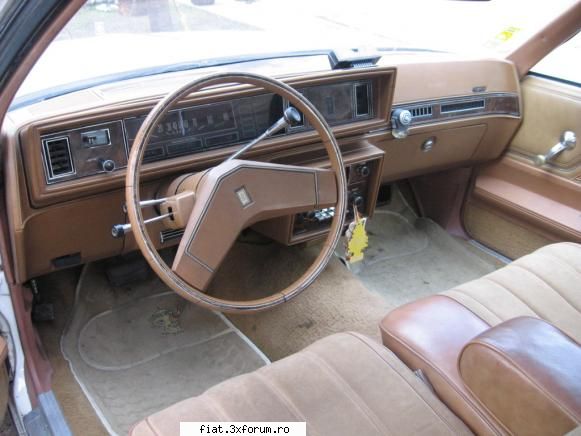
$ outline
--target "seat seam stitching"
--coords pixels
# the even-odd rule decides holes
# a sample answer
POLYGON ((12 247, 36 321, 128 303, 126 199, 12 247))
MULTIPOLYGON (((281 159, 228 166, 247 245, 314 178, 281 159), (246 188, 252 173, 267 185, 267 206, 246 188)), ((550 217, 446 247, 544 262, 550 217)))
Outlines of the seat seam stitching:
POLYGON ((389 435, 393 434, 389 428, 385 426, 377 414, 370 409, 360 395, 358 395, 344 377, 337 371, 332 368, 325 359, 310 350, 305 350, 304 355, 313 361, 328 374, 331 381, 341 389, 348 397, 354 405, 358 407, 380 434, 384 434, 384 430, 388 432, 389 435), (333 379, 333 374, 337 378, 333 379))
MULTIPOLYGON (((385 333, 422 361, 446 382, 451 386, 453 391, 457 393, 465 402, 469 404, 472 411, 482 420, 484 424, 488 425, 496 434, 501 434, 495 429, 495 424, 491 422, 489 418, 482 413, 476 406, 477 406, 467 395, 458 389, 453 381, 448 376, 433 365, 421 354, 417 352, 403 340, 401 340, 386 330, 382 327, 380 327, 385 333)), ((431 406, 430 407, 437 415, 441 417, 431 406)), ((422 397, 424 401, 426 400, 422 397)))
MULTIPOLYGON (((412 383, 403 376, 391 363, 361 337, 359 335, 349 332, 350 335, 362 342, 369 348, 384 362, 396 373, 398 377, 402 380, 410 387, 413 392, 433 413, 443 423, 453 432, 457 430, 456 426, 449 422, 448 419, 438 412, 429 402, 425 397, 421 395, 412 383)), ((427 395, 433 395, 437 401, 440 401, 435 394, 430 393, 427 395)), ((388 348, 383 345, 382 346, 389 350, 388 348)), ((454 413, 450 411, 452 414, 454 413)))
POLYGON ((548 252, 544 253, 540 253, 548 257, 552 257, 557 260, 561 263, 567 266, 571 269, 577 273, 581 275, 581 270, 577 269, 577 268, 573 262, 573 264, 568 261, 568 259, 562 257, 552 252, 548 252))
MULTIPOLYGON (((483 303, 468 292, 460 288, 453 288, 446 292, 457 292, 469 298, 481 306, 501 322, 505 320, 502 318, 495 312, 483 303)), ((464 306, 463 304, 455 299, 452 299, 456 302, 464 306)), ((481 318, 472 311, 471 312, 473 313, 480 318, 481 318)))
POLYGON ((515 264, 514 266, 523 270, 527 272, 533 276, 537 278, 564 300, 571 307, 578 312, 581 312, 581 310, 578 308, 566 298, 563 295, 558 289, 550 284, 540 276, 527 268, 521 265, 515 264))
MULTIPOLYGON (((541 253, 548 256, 551 256, 557 259, 561 262, 567 265, 573 269, 575 271, 580 274, 581 274, 581 270, 577 269, 574 264, 569 263, 567 259, 560 256, 551 251, 548 251, 541 253)), ((570 243, 572 244, 567 244, 576 247, 577 248, 576 244, 570 243)))
POLYGON ((488 280, 493 283, 504 289, 518 300, 522 302, 536 317, 542 319, 542 318, 538 312, 532 308, 532 306, 527 302, 517 295, 510 289, 506 286, 499 282, 490 278, 491 277, 485 277, 481 278, 484 280, 488 280))
MULTIPOLYGON (((471 403, 472 400, 463 392, 459 390, 455 383, 443 372, 437 367, 430 363, 426 357, 412 348, 406 341, 395 336, 388 332, 386 332, 391 338, 405 347, 409 351, 417 357, 418 357, 437 374, 451 386, 454 391, 468 403, 471 403)), ((472 410, 485 421, 487 421, 487 419, 477 407, 472 407, 472 410)), ((472 402, 472 406, 476 406, 478 405, 472 402)))
MULTIPOLYGON (((260 382, 278 398, 280 399, 283 404, 292 415, 297 419, 306 423, 307 423, 307 420, 303 413, 295 406, 293 402, 275 382, 268 379, 260 370, 253 374, 257 377, 260 382)), ((311 424, 309 431, 310 434, 320 434, 311 424)))

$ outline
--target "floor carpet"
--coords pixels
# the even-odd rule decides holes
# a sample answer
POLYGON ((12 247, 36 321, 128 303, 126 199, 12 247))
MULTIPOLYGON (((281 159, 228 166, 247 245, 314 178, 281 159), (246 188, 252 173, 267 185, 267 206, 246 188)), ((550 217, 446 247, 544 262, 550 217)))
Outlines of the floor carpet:
POLYGON ((62 354, 60 343, 63 331, 72 312, 76 287, 80 273, 80 269, 68 269, 45 276, 38 280, 38 284, 42 299, 46 303, 53 304, 55 316, 53 321, 38 323, 36 326, 44 348, 53 370, 52 377, 52 389, 62 409, 73 435, 99 436, 106 435, 106 430, 71 371, 69 364, 62 354))
POLYGON ((369 237, 369 246, 365 253, 365 259, 358 265, 354 265, 352 270, 367 287, 387 300, 390 306, 398 306, 414 300, 446 290, 452 287, 477 278, 489 273, 502 266, 502 262, 470 245, 465 241, 453 237, 430 219, 417 217, 396 189, 390 204, 377 209, 372 219, 368 220, 366 227, 369 237))
POLYGON ((103 263, 94 263, 86 267, 79 281, 72 318, 62 338, 63 353, 110 433, 126 434, 134 423, 183 399, 198 395, 210 387, 228 378, 255 370, 267 362, 266 358, 236 329, 222 316, 189 303, 171 291, 155 277, 129 286, 114 287, 109 284, 103 271, 103 263))
MULTIPOLYGON (((378 323, 389 310, 407 302, 481 276, 501 266, 497 259, 462 240, 452 237, 430 220, 418 217, 396 190, 390 203, 379 208, 367 225, 370 243, 364 261, 347 269, 341 261, 342 247, 313 285, 291 301, 266 312, 243 315, 227 315, 228 319, 189 304, 172 293, 155 278, 141 283, 121 288, 109 286, 101 262, 87 266, 73 304, 75 275, 68 272, 53 274, 41 282, 45 297, 54 302, 58 320, 38 326, 54 370, 53 389, 75 434, 103 434, 106 430, 93 410, 93 405, 110 430, 123 435, 132 423, 183 398, 194 396, 224 379, 260 366, 265 361, 231 326, 230 322, 272 360, 277 360, 300 350, 320 338, 337 332, 353 330, 379 339, 378 323), (84 395, 59 347, 59 338, 69 313, 72 317, 62 339, 62 350, 91 401, 84 395)), ((307 269, 318 253, 318 244, 284 247, 252 232, 245 232, 234 246, 218 271, 208 292, 215 296, 248 300, 271 294, 289 285, 307 269)))
MULTIPOLYGON (((271 359, 276 360, 298 351, 320 338, 337 332, 356 331, 379 339, 378 323, 392 306, 380 296, 368 290, 361 281, 344 266, 335 256, 324 271, 310 287, 292 300, 271 310, 254 314, 228 315, 229 319, 271 359)), ((261 297, 282 289, 295 280, 306 270, 318 253, 318 245, 307 247, 283 247, 274 243, 236 243, 212 282, 209 292, 217 297, 248 299, 261 297)))

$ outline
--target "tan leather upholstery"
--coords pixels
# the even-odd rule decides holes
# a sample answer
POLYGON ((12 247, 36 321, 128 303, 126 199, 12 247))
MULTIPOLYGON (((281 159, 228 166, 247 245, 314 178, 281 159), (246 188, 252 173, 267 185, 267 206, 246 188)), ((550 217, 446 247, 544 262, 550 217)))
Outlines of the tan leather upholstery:
POLYGON ((465 347, 459 358, 459 368, 462 379, 475 397, 513 434, 563 435, 581 424, 581 347, 555 327, 539 319, 527 317, 519 317, 502 323, 486 331, 470 341, 465 347))
POLYGON ((411 371, 402 364, 388 349, 366 337, 352 333, 341 333, 322 339, 300 352, 251 373, 228 380, 210 389, 201 396, 186 400, 151 416, 135 426, 131 432, 132 436, 179 435, 179 421, 306 421, 308 435, 419 435, 453 435, 470 434, 466 426, 447 409, 411 371))
POLYGON ((544 319, 569 335, 579 343, 581 342, 581 245, 572 243, 560 243, 547 246, 517 260, 507 266, 484 277, 457 287, 443 293, 459 302, 492 326, 509 319, 521 316, 529 316, 544 319))
POLYGON ((464 346, 475 337, 490 327, 476 315, 449 297, 436 295, 407 304, 389 313, 380 324, 383 343, 390 349, 412 370, 421 369, 424 373, 438 395, 451 410, 460 417, 478 434, 503 433, 494 418, 482 408, 466 388, 458 372, 457 360, 464 346))
POLYGON ((581 337, 581 246, 573 243, 561 243, 544 247, 483 278, 461 285, 438 296, 429 297, 395 309, 380 323, 384 344, 392 350, 412 369, 422 369, 440 398, 478 434, 506 434, 504 426, 469 392, 460 376, 457 365, 458 359, 464 345, 490 327, 510 319, 522 316, 541 318, 549 322, 579 342, 581 337))

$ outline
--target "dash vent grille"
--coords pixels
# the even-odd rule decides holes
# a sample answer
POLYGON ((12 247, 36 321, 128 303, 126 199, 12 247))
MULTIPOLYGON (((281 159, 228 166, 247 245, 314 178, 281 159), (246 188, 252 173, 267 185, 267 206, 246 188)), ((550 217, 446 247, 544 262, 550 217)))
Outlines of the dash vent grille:
POLYGON ((71 155, 68 137, 61 137, 43 140, 43 143, 49 180, 73 174, 75 173, 71 155))
POLYGON ((422 106, 414 107, 409 109, 411 113, 412 117, 416 118, 430 116, 432 115, 432 106, 430 105, 425 105, 427 106, 422 106))

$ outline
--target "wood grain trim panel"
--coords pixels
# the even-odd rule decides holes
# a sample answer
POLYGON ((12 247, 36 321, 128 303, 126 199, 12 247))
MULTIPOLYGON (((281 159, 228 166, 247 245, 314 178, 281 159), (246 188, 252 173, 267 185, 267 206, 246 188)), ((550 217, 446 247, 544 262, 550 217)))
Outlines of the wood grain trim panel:
POLYGON ((446 98, 434 100, 427 100, 404 104, 398 104, 393 106, 393 110, 398 109, 405 109, 412 110, 419 107, 430 107, 432 112, 430 116, 413 116, 410 127, 415 126, 429 124, 436 124, 442 122, 476 117, 497 116, 520 117, 519 95, 515 93, 485 93, 469 95, 453 98, 446 98), (452 112, 442 112, 442 106, 452 104, 477 101, 484 100, 484 105, 481 109, 452 112))

